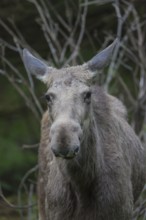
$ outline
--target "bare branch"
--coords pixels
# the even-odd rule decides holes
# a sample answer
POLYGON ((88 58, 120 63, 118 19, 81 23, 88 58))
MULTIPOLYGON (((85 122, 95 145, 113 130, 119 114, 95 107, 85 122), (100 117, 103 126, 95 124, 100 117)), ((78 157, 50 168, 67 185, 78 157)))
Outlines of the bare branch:
MULTIPOLYGON (((85 25, 86 21, 87 9, 88 9, 87 4, 85 4, 83 14, 81 17, 81 27, 79 36, 75 47, 73 52, 70 56, 66 61, 64 64, 65 66, 69 64, 70 63, 72 59, 74 59, 77 55, 78 54, 80 45, 85 31, 85 25)), ((87 1, 89 0, 85 0, 85 3, 89 2, 87 1)))
POLYGON ((31 145, 27 145, 25 143, 22 147, 22 148, 27 149, 31 149, 38 148, 39 147, 39 143, 31 145))
POLYGON ((21 206, 15 205, 9 202, 4 195, 2 191, 1 185, 0 187, 0 196, 5 203, 7 207, 9 207, 13 209, 27 209, 33 207, 37 205, 36 203, 34 204, 25 205, 21 206))

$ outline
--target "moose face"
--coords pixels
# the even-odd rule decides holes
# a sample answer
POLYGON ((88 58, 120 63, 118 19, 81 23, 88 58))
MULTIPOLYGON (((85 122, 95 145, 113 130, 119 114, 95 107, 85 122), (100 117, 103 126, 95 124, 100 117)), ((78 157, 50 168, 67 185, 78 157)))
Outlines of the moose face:
POLYGON ((46 93, 45 97, 48 104, 49 113, 52 123, 50 131, 50 138, 51 142, 50 145, 53 152, 55 156, 59 156, 67 159, 72 158, 78 154, 80 147, 80 141, 82 137, 82 127, 86 119, 88 119, 91 105, 91 93, 90 87, 85 84, 86 83, 81 82, 69 74, 64 77, 60 77, 54 80, 52 84, 46 93))
POLYGON ((83 127, 86 121, 88 121, 89 117, 92 107, 92 92, 89 83, 91 84, 92 79, 95 75, 95 69, 100 69, 104 67, 108 62, 110 58, 117 41, 116 39, 111 45, 91 59, 88 63, 78 66, 63 68, 59 70, 48 66, 44 63, 33 56, 24 48, 23 58, 26 69, 31 73, 34 74, 45 83, 47 84, 48 89, 45 95, 46 100, 48 105, 49 112, 49 116, 51 120, 50 137, 50 146, 53 152, 56 157, 61 157, 65 159, 72 159, 77 155, 80 150, 81 141, 83 133, 83 127))

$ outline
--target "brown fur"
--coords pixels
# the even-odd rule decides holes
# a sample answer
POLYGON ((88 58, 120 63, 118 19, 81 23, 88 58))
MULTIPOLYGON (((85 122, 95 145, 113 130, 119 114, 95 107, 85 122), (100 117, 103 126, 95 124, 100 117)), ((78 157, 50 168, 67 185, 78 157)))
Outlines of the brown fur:
POLYGON ((138 197, 145 183, 144 158, 144 150, 138 138, 126 120, 126 109, 120 101, 104 92, 99 86, 90 86, 86 79, 82 77, 78 78, 75 74, 84 71, 79 67, 64 69, 50 77, 45 79, 51 92, 56 92, 60 98, 56 99, 56 103, 52 109, 45 112, 42 120, 41 133, 41 142, 39 150, 39 168, 38 191, 39 202, 40 220, 132 220, 133 204, 138 197), (63 145, 69 143, 74 143, 75 139, 79 137, 79 133, 72 131, 73 125, 78 122, 81 127, 82 133, 79 153, 73 159, 67 160, 60 157, 55 157, 50 147, 53 140, 55 144, 61 148, 62 146, 60 142, 64 140, 63 145), (91 104, 85 109, 78 96, 89 86, 92 91, 91 104), (61 139, 65 135, 65 139, 61 139))

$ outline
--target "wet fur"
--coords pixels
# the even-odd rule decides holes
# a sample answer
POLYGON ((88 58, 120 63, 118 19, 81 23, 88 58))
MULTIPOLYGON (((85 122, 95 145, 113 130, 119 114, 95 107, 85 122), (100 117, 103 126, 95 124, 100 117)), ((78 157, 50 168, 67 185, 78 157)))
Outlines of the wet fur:
POLYGON ((91 88, 93 92, 92 99, 92 104, 90 110, 90 116, 83 124, 83 135, 80 152, 73 160, 65 160, 61 158, 55 158, 49 146, 49 134, 51 123, 49 116, 48 111, 43 116, 41 128, 41 142, 39 150, 39 168, 38 191, 39 202, 40 220, 132 220, 133 203, 138 197, 144 185, 145 180, 144 165, 144 159, 143 157, 144 151, 138 138, 132 129, 128 124, 126 120, 126 110, 120 101, 104 92, 100 87, 95 86, 91 88))

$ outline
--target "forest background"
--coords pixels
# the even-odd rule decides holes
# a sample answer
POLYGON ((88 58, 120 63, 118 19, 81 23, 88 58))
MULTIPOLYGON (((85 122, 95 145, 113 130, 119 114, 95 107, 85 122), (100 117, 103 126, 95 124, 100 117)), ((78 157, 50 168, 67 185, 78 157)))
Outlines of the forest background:
MULTIPOLYGON (((60 68, 64 66, 80 64, 92 58, 97 52, 104 48, 109 44, 118 36, 119 42, 115 49, 109 66, 99 74, 98 83, 111 94, 119 98, 124 103, 128 110, 128 120, 141 140, 144 146, 146 146, 146 0, 58 0, 1 0, 0 3, 0 220, 18 219, 23 220, 37 220, 36 192, 37 166, 37 156, 40 134, 40 125, 41 117, 46 107, 44 99, 45 86, 40 82, 33 78, 25 71, 22 59, 22 49, 27 48, 36 56, 43 59, 50 65, 60 68)), ((136 205, 133 219, 146 220, 146 191, 145 188, 136 205)))

